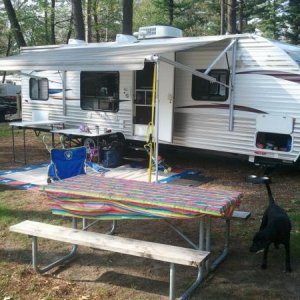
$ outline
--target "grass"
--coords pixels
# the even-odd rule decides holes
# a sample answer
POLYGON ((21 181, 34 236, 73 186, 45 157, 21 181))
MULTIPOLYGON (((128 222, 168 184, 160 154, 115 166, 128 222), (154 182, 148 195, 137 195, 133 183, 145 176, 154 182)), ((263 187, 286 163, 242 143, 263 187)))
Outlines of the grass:
POLYGON ((52 214, 51 213, 48 207, 48 203, 43 194, 38 192, 31 192, 25 190, 18 190, 12 187, 0 184, 0 232, 4 229, 13 224, 19 223, 24 220, 33 220, 42 222, 51 223, 59 225, 66 224, 66 219, 57 216, 52 214), (30 192, 31 196, 27 196, 30 192), (30 203, 31 200, 34 203, 30 203))
POLYGON ((7 137, 11 136, 11 131, 10 127, 8 123, 1 123, 0 126, 0 138, 3 137, 7 137))
POLYGON ((289 207, 287 210, 289 216, 292 224, 291 239, 291 256, 294 257, 300 258, 300 212, 299 208, 300 202, 300 193, 296 192, 294 197, 290 202, 292 205, 292 207, 289 207))
POLYGON ((300 257, 300 212, 293 212, 289 214, 292 223, 291 242, 291 256, 294 257, 300 257))
POLYGON ((0 228, 3 228, 11 224, 21 221, 24 217, 24 212, 20 211, 21 210, 16 209, 15 205, 10 204, 12 201, 16 201, 15 203, 19 206, 21 205, 20 201, 18 201, 21 195, 21 191, 16 190, 12 188, 10 188, 4 185, 0 185, 0 228))

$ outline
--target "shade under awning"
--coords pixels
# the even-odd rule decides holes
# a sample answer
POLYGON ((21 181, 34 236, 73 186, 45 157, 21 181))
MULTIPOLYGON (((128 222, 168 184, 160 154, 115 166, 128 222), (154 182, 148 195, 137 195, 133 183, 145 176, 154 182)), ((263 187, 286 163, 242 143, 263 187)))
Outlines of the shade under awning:
POLYGON ((173 38, 168 39, 148 40, 142 40, 135 43, 97 43, 74 45, 64 45, 54 48, 46 47, 38 47, 24 48, 21 54, 0 59, 0 71, 40 70, 88 71, 94 71, 98 70, 107 71, 112 71, 139 70, 144 68, 144 62, 146 58, 152 55, 161 55, 164 53, 180 51, 203 46, 212 43, 227 39, 231 39, 233 36, 211 36, 209 37, 173 38))

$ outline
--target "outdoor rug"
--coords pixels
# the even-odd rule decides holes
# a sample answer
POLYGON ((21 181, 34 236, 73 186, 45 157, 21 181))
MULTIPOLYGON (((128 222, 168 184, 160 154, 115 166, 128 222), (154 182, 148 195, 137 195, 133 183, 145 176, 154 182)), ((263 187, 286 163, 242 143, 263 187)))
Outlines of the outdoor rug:
MULTIPOLYGON (((0 170, 0 184, 8 185, 19 189, 30 190, 38 189, 42 185, 46 185, 47 181, 48 163, 41 163, 28 166, 21 167, 9 170, 0 170)), ((148 171, 146 168, 138 167, 135 165, 126 164, 116 168, 110 169, 104 168, 100 166, 92 168, 88 167, 87 172, 88 174, 99 173, 103 173, 103 176, 107 177, 124 179, 148 182, 149 178, 148 171)), ((194 186, 198 186, 211 180, 210 178, 204 176, 200 171, 194 170, 189 170, 175 169, 169 173, 159 172, 158 177, 158 182, 163 183, 194 186)), ((155 174, 151 175, 152 182, 156 180, 155 174)))
POLYGON ((4 184, 7 185, 12 186, 19 189, 38 189, 40 185, 47 184, 47 171, 48 163, 42 163, 8 170, 0 170, 0 184, 4 184))

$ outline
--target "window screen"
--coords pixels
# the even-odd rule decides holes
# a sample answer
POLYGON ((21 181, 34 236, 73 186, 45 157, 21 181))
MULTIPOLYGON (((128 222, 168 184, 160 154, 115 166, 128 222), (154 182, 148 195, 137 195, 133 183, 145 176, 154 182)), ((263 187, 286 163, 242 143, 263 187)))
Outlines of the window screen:
MULTIPOLYGON (((217 83, 212 83, 204 79, 197 76, 193 75, 192 80, 192 98, 195 100, 202 100, 225 101, 228 97, 228 88, 224 86, 217 83)), ((215 78, 218 81, 228 85, 229 79, 229 74, 228 70, 212 70, 208 75, 215 78)), ((206 70, 197 70, 203 73, 206 70)))
POLYGON ((109 112, 117 112, 119 109, 119 72, 81 72, 81 99, 80 101, 82 110, 106 111, 109 112))
POLYGON ((48 100, 48 94, 49 96, 48 89, 49 87, 47 78, 30 78, 29 82, 30 88, 30 98, 33 100, 48 100))

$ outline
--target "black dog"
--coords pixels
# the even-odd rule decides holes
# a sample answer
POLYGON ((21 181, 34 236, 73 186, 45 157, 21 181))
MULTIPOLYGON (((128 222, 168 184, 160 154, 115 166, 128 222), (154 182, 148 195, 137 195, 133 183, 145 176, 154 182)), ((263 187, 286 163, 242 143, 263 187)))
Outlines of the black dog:
POLYGON ((289 218, 285 210, 278 206, 275 202, 269 185, 270 181, 269 177, 262 177, 255 179, 261 181, 259 182, 254 180, 254 183, 265 183, 268 192, 269 200, 269 205, 265 211, 263 216, 261 225, 259 231, 255 234, 252 245, 250 248, 250 252, 257 252, 263 249, 264 251, 263 255, 263 259, 261 267, 265 270, 267 267, 267 257, 270 244, 274 243, 274 244, 277 249, 279 244, 283 244, 285 247, 286 257, 285 261, 286 267, 286 272, 291 272, 290 255, 290 239, 291 223, 289 218))

